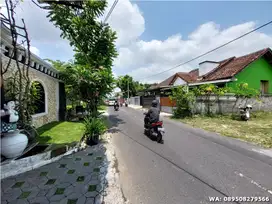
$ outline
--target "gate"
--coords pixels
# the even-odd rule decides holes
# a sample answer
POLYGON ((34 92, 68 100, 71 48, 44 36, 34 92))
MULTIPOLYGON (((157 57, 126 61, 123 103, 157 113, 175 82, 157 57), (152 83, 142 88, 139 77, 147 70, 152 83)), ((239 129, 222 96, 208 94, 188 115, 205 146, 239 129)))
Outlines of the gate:
POLYGON ((155 96, 143 96, 142 99, 142 104, 143 108, 150 108, 153 100, 157 99, 156 98, 155 96))

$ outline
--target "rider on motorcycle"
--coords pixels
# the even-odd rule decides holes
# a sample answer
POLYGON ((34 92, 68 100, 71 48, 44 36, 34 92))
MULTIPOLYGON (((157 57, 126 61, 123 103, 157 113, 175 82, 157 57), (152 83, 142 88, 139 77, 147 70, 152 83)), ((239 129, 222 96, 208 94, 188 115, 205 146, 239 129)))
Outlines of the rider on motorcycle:
POLYGON ((116 110, 117 106, 119 109, 119 104, 116 99, 114 103, 114 107, 116 110))
POLYGON ((160 110, 158 106, 158 102, 157 100, 153 100, 152 102, 152 106, 148 111, 145 116, 144 120, 145 126, 149 124, 154 123, 159 121, 160 110))

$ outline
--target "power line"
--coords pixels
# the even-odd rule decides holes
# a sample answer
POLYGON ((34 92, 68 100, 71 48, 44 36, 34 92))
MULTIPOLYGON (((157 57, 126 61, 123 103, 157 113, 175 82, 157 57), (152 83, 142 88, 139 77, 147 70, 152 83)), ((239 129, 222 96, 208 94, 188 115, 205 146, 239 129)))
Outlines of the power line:
POLYGON ((213 49, 198 56, 193 58, 193 59, 187 61, 179 64, 173 67, 158 73, 147 77, 141 79, 145 79, 153 77, 161 74, 164 73, 173 69, 175 69, 181 66, 191 62, 204 56, 221 48, 231 43, 248 35, 268 25, 272 23, 272 21, 269 22, 258 27, 238 37, 213 49))
POLYGON ((115 0, 108 13, 104 20, 104 23, 106 23, 106 22, 110 16, 111 14, 118 2, 118 0, 115 0))

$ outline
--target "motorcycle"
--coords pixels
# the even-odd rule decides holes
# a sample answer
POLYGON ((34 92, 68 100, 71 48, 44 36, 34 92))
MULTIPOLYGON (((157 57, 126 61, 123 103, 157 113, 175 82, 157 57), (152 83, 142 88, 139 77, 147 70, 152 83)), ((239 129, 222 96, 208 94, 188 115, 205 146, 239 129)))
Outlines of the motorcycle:
POLYGON ((250 119, 250 111, 252 108, 252 106, 251 105, 247 105, 244 107, 239 106, 241 107, 239 107, 240 111, 240 116, 242 120, 247 121, 250 119))
MULTIPOLYGON (((163 141, 163 137, 165 133, 165 130, 163 126, 163 121, 159 121, 154 123, 148 124, 144 124, 144 131, 147 136, 150 136, 155 137, 157 142, 162 144, 164 143, 163 141)), ((148 113, 144 113, 145 116, 148 113)))
POLYGON ((117 111, 119 110, 119 106, 114 106, 114 110, 117 111))

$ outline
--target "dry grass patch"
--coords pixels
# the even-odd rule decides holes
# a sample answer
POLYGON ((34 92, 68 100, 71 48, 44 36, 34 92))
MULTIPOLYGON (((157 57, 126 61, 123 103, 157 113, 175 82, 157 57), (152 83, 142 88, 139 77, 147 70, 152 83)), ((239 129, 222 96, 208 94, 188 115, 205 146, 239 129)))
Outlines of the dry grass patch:
POLYGON ((250 121, 242 121, 235 119, 230 115, 218 116, 215 117, 197 116, 190 118, 181 119, 179 120, 194 127, 202 128, 203 129, 221 134, 227 136, 240 139, 249 142, 259 145, 266 148, 272 148, 272 112, 258 112, 256 113, 252 113, 250 121))

